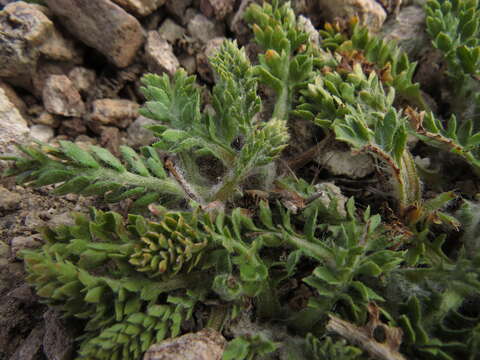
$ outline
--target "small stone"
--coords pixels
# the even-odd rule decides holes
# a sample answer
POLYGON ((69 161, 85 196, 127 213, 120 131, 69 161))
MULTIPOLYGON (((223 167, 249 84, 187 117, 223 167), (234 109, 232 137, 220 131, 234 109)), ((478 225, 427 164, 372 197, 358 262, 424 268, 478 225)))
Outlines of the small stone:
POLYGON ((320 156, 315 160, 333 175, 338 176, 345 176, 354 179, 362 178, 372 173, 375 169, 374 163, 371 157, 367 154, 358 154, 352 155, 351 149, 344 149, 339 147, 337 148, 329 149, 322 152, 320 156))
POLYGON ((87 132, 87 127, 83 119, 81 118, 76 117, 67 120, 63 120, 58 130, 59 134, 67 135, 69 137, 74 137, 78 136, 87 132))
POLYGON ((160 37, 160 34, 156 31, 151 31, 148 33, 147 42, 145 48, 145 57, 149 71, 159 74, 166 73, 173 75, 179 66, 178 60, 174 54, 172 46, 167 41, 160 37))
POLYGON ((2 65, 0 68, 0 77, 15 77, 25 75, 31 75, 35 70, 37 61, 40 55, 39 47, 45 42, 52 31, 53 27, 53 23, 40 11, 32 5, 24 2, 18 2, 7 5, 4 10, 0 11, 0 62, 2 65))
POLYGON ((204 15, 210 18, 214 16, 218 20, 222 20, 229 14, 233 12, 235 4, 235 0, 200 0, 200 9, 204 15))
POLYGON ((44 315, 45 327, 45 333, 43 339, 43 350, 48 360, 71 360, 74 351, 75 339, 75 335, 71 327, 66 326, 65 321, 62 317, 62 314, 50 308, 44 315))
POLYGON ((325 12, 327 20, 331 22, 336 18, 350 18, 355 15, 359 17, 361 23, 369 28, 371 31, 376 32, 380 30, 386 19, 387 15, 383 7, 379 3, 374 0, 338 0, 334 1, 328 0, 318 0, 318 4, 320 9, 325 12))
POLYGON ((50 75, 48 78, 43 89, 42 96, 45 108, 49 113, 65 116, 82 116, 85 111, 85 106, 78 91, 68 77, 64 75, 50 75))
POLYGON ((15 352, 10 358, 9 360, 34 360, 39 358, 41 351, 43 336, 45 331, 43 323, 39 323, 30 333, 26 339, 24 340, 22 344, 15 352))
POLYGON ((22 250, 29 249, 34 249, 40 247, 42 244, 41 236, 38 234, 27 236, 20 236, 14 237, 11 241, 11 245, 10 243, 11 249, 12 257, 19 258, 19 254, 22 250))
POLYGON ((0 186, 0 211, 8 211, 13 210, 19 207, 19 204, 21 199, 21 195, 17 193, 10 191, 2 186, 0 186))
POLYGON ((33 125, 30 129, 30 138, 38 140, 47 143, 54 137, 54 131, 51 127, 44 125, 33 125))
POLYGON ((82 58, 81 52, 76 48, 73 39, 65 38, 57 29, 52 26, 52 29, 47 39, 39 48, 40 53, 49 59, 57 61, 71 61, 77 63, 81 62, 82 58))
POLYGON ((14 89, 8 84, 0 81, 0 88, 2 88, 3 89, 5 94, 13 105, 18 109, 20 113, 24 116, 28 113, 27 106, 24 101, 20 98, 14 89))
POLYGON ((87 95, 94 85, 95 84, 96 76, 95 72, 93 70, 82 67, 74 67, 68 74, 69 79, 71 80, 73 84, 81 94, 87 95))
POLYGON ((114 64, 119 67, 125 67, 132 63, 134 58, 144 41, 143 31, 141 25, 136 18, 129 14, 120 7, 109 0, 45 0, 46 4, 68 31, 87 45, 94 48, 104 55, 114 64))
POLYGON ((45 61, 41 59, 38 63, 37 67, 37 71, 32 75, 32 82, 33 88, 29 90, 36 96, 40 98, 42 97, 43 91, 46 83, 49 77, 53 75, 67 75, 71 68, 71 64, 64 63, 58 62, 45 61))
POLYGON ((150 14, 164 4, 167 0, 113 0, 114 2, 122 7, 128 11, 132 12, 136 15, 141 16, 146 16, 150 14))
POLYGON ((155 137, 153 133, 149 130, 145 128, 145 126, 154 124, 158 124, 158 122, 152 119, 143 116, 139 116, 127 129, 127 134, 130 145, 135 147, 146 146, 151 144, 155 141, 155 137))
POLYGON ((221 46, 226 39, 225 37, 220 37, 209 40, 206 45, 203 53, 199 53, 196 58, 197 67, 197 71, 201 78, 208 82, 214 82, 214 74, 209 62, 209 58, 213 57, 219 50, 221 46))
POLYGON ((191 333, 175 338, 165 340, 150 347, 145 354, 143 360, 221 360, 226 344, 225 338, 218 332, 212 329, 207 328, 195 333, 191 333))
POLYGON ((341 189, 333 183, 329 182, 321 183, 315 185, 316 190, 320 193, 319 201, 321 202, 325 209, 329 209, 332 199, 335 199, 336 203, 337 212, 339 216, 345 217, 347 216, 346 209, 346 205, 348 198, 342 194, 341 189))
POLYGON ((407 52, 410 58, 416 58, 422 49, 430 46, 430 40, 425 31, 425 12, 423 8, 418 6, 409 6, 402 9, 396 17, 392 17, 384 26, 382 30, 382 35, 385 40, 394 40, 406 52, 407 52))
POLYGON ((58 117, 46 111, 42 111, 38 116, 33 118, 32 120, 35 124, 44 125, 54 128, 57 128, 60 124, 58 117))
POLYGON ((14 145, 16 143, 20 143, 26 140, 29 133, 27 123, 18 110, 12 103, 6 95, 3 89, 0 89, 0 153, 7 153, 11 152, 15 153, 17 150, 14 145))
POLYGON ((99 145, 106 148, 115 155, 118 156, 119 152, 119 147, 122 141, 120 136, 120 132, 118 128, 109 126, 101 126, 101 133, 99 145))
POLYGON ((176 19, 182 21, 184 17, 185 10, 190 6, 193 0, 167 0, 166 4, 166 8, 169 13, 176 17, 176 19))
POLYGON ((105 125, 113 125, 120 128, 126 128, 138 115, 139 105, 136 103, 129 100, 119 99, 102 99, 98 100, 95 100, 92 104, 91 120, 99 122, 105 125))
POLYGON ((167 18, 162 24, 158 31, 160 35, 160 37, 166 40, 171 44, 173 44, 179 40, 183 37, 185 33, 185 29, 177 24, 173 21, 171 19, 167 18))
POLYGON ((197 14, 190 20, 187 26, 188 31, 191 36, 195 39, 203 43, 207 43, 211 39, 224 36, 223 26, 219 23, 214 22, 210 20, 202 14, 197 14))
POLYGON ((181 67, 185 69, 189 75, 194 75, 197 71, 197 67, 196 60, 195 56, 189 55, 182 55, 184 56, 180 56, 178 60, 179 60, 181 67))

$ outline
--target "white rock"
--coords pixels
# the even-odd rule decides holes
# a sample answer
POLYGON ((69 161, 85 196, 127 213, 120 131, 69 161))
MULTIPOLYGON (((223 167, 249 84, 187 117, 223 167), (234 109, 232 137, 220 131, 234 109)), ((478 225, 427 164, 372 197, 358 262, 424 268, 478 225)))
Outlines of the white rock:
POLYGON ((34 139, 47 143, 54 137, 54 131, 50 126, 42 125, 33 125, 30 129, 30 135, 32 139, 34 139))
POLYGON ((222 26, 218 23, 214 22, 210 20, 202 14, 197 14, 190 20, 187 26, 188 31, 191 36, 195 39, 200 41, 203 43, 207 43, 211 39, 224 36, 224 32, 222 26))
POLYGON ((169 44, 167 40, 163 39, 157 31, 151 31, 148 33, 147 42, 145 48, 145 57, 149 71, 160 74, 167 72, 169 75, 173 75, 180 65, 175 55, 174 55, 172 46, 169 44))
POLYGON ((15 152, 16 148, 12 145, 15 143, 21 142, 26 140, 29 133, 27 123, 18 110, 11 102, 5 94, 4 90, 0 88, 0 153, 4 153, 15 152))
POLYGON ((387 15, 383 7, 379 3, 374 0, 318 0, 319 7, 325 14, 328 21, 332 21, 336 18, 349 18, 355 15, 359 17, 361 23, 368 27, 371 31, 375 32, 379 31, 386 19, 387 15))

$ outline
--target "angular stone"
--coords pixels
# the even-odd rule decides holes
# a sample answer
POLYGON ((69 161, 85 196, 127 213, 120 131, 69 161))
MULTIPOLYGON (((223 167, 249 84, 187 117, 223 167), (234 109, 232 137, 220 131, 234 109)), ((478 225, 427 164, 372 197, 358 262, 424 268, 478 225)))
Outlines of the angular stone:
POLYGON ((12 210, 19 207, 19 203, 21 199, 21 195, 15 192, 10 191, 2 186, 0 186, 0 211, 5 211, 12 210))
POLYGON ((71 360, 74 351, 75 335, 71 327, 65 326, 65 320, 62 319, 62 314, 50 308, 44 315, 45 325, 45 333, 43 339, 43 350, 48 360, 71 360))
POLYGON ((137 15, 141 16, 145 16, 150 14, 164 4, 167 0, 112 0, 114 2, 122 7, 128 11, 132 12, 137 15))
POLYGON ((53 24, 44 14, 35 7, 29 4, 22 2, 8 4, 4 10, 0 11, 0 64, 0 77, 14 77, 32 74, 35 70, 36 64, 40 54, 40 47, 47 39, 52 32, 53 24))
POLYGON ((54 128, 58 127, 60 124, 58 117, 46 111, 42 111, 36 117, 32 118, 32 120, 35 124, 44 125, 54 128))
POLYGON ((49 77, 53 75, 67 75, 73 65, 62 62, 46 61, 42 59, 38 61, 37 67, 37 71, 33 74, 31 79, 33 88, 29 89, 31 93, 38 97, 42 97, 44 87, 49 77))
POLYGON ((69 78, 80 93, 84 94, 88 94, 89 90, 95 85, 96 75, 94 71, 83 67, 74 67, 68 74, 69 78))
POLYGON ((120 128, 126 128, 133 120, 139 116, 138 112, 139 106, 138 104, 129 100, 119 99, 102 99, 96 100, 92 103, 92 112, 90 116, 91 120, 99 122, 105 125, 113 125, 120 128))
POLYGON ((196 60, 195 56, 189 55, 183 55, 178 58, 178 59, 180 63, 181 67, 185 69, 189 75, 195 74, 197 70, 197 67, 196 60))
POLYGON ((30 138, 38 140, 47 143, 54 137, 54 131, 51 127, 44 125, 37 125, 39 124, 31 126, 30 131, 30 138))
POLYGON ((383 7, 379 3, 374 0, 337 0, 333 1, 329 0, 318 0, 318 3, 321 10, 325 12, 326 17, 328 21, 334 21, 335 18, 349 18, 355 15, 359 17, 361 23, 368 27, 371 31, 376 32, 380 30, 386 19, 387 15, 383 7))
POLYGON ((167 0, 166 7, 167 11, 174 16, 178 20, 182 21, 184 17, 185 10, 190 6, 193 0, 167 0))
POLYGON ((202 79, 208 82, 214 82, 214 74, 211 67, 208 59, 214 56, 219 50, 221 46, 226 39, 225 37, 218 37, 210 40, 206 43, 205 49, 203 53, 199 53, 196 58, 197 67, 197 71, 202 79))
POLYGON ((233 12, 235 4, 235 0, 200 0, 200 9, 204 15, 210 18, 214 17, 218 20, 222 20, 229 14, 233 12))
POLYGON ((367 154, 360 154, 352 155, 351 150, 338 147, 339 148, 334 148, 323 151, 316 160, 317 162, 332 174, 338 176, 345 176, 354 179, 362 178, 372 173, 375 169, 374 160, 367 154))
POLYGON ((152 119, 143 116, 139 116, 127 129, 127 135, 129 142, 130 146, 140 147, 141 146, 146 146, 151 144, 155 141, 155 137, 153 133, 149 130, 144 127, 150 125, 157 124, 158 122, 152 119))
POLYGON ((404 51, 407 52, 410 58, 416 58, 422 50, 429 46, 430 46, 430 40, 425 30, 425 12, 422 7, 413 5, 403 8, 398 15, 387 22, 382 29, 382 34, 386 40, 395 40, 404 51))
POLYGON ((183 37, 185 33, 185 29, 177 24, 173 21, 171 19, 167 18, 162 24, 159 29, 158 31, 160 35, 160 37, 166 40, 171 44, 175 43, 183 37))
POLYGON ((4 82, 0 82, 0 88, 4 89, 5 94, 13 105, 19 110, 23 117, 28 112, 27 110, 27 106, 24 101, 20 98, 14 89, 8 84, 4 82))
POLYGON ((64 75, 50 75, 48 78, 43 89, 42 96, 45 108, 49 113, 65 116, 82 116, 85 111, 85 106, 78 91, 68 77, 64 75))
POLYGON ((210 20, 202 14, 197 14, 189 21, 187 26, 189 34, 195 39, 203 43, 207 42, 211 39, 224 36, 224 31, 222 26, 220 23, 216 23, 210 20))
POLYGON ((195 333, 191 333, 175 338, 165 340, 150 347, 145 354, 143 360, 221 360, 226 344, 226 340, 221 334, 214 330, 207 328, 195 333))
POLYGON ((66 135, 71 138, 74 137, 78 136, 87 132, 87 127, 85 123, 81 118, 76 117, 66 120, 62 121, 59 129, 59 133, 62 134, 66 135))
POLYGON ((166 73, 173 75, 179 66, 178 60, 174 54, 172 46, 168 42, 168 41, 160 37, 160 34, 156 31, 151 31, 148 33, 147 42, 145 48, 145 59, 147 63, 149 71, 159 74, 166 73))
POLYGON ((42 341, 45 330, 43 324, 39 323, 31 332, 14 354, 10 358, 9 360, 34 360, 38 358, 41 353, 42 341))
POLYGON ((142 28, 138 20, 120 7, 109 0, 45 0, 47 5, 63 24, 73 35, 86 44, 94 48, 103 54, 114 64, 119 67, 126 67, 132 62, 138 50, 143 43, 144 37, 142 28))
POLYGON ((4 90, 0 88, 0 153, 16 152, 13 144, 21 142, 25 140, 29 134, 29 130, 27 126, 27 123, 18 110, 12 103, 5 94, 4 90))
POLYGON ((34 235, 26 236, 20 236, 14 237, 11 241, 11 249, 12 257, 19 258, 19 254, 22 250, 29 249, 34 249, 40 247, 42 244, 41 236, 38 234, 34 235))

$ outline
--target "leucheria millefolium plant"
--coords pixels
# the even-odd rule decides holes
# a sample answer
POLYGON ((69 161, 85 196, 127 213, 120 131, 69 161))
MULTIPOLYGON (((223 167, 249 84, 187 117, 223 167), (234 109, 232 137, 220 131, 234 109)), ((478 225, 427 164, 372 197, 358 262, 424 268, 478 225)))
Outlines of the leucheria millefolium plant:
POLYGON ((415 65, 392 43, 387 43, 372 35, 353 20, 346 31, 340 24, 326 24, 319 47, 310 43, 309 35, 300 28, 289 3, 252 4, 245 13, 261 51, 255 66, 235 42, 226 41, 211 61, 216 80, 211 92, 211 108, 202 111, 200 91, 193 77, 180 70, 172 77, 148 74, 143 79, 146 101, 142 114, 157 121, 149 127, 159 141, 138 151, 123 145, 119 159, 101 147, 82 148, 64 140, 56 147, 49 145, 18 146, 25 156, 3 157, 14 162, 6 175, 16 175, 19 183, 35 186, 56 185, 54 192, 102 196, 108 203, 134 198, 132 214, 125 218, 116 213, 91 209, 90 214, 75 214, 75 224, 43 229, 44 247, 23 252, 28 279, 44 302, 83 322, 83 334, 78 340, 77 359, 140 359, 152 344, 194 328, 211 327, 221 331, 238 319, 254 322, 251 311, 263 330, 253 334, 242 334, 231 340, 223 359, 269 359, 281 354, 290 359, 366 359, 377 346, 395 358, 407 357, 454 359, 460 356, 474 359, 479 344, 478 317, 470 311, 468 300, 477 301, 480 294, 480 257, 467 249, 478 249, 476 203, 466 202, 457 216, 466 229, 461 241, 467 250, 454 255, 443 252, 449 242, 448 229, 432 227, 443 222, 459 226, 459 222, 441 210, 455 196, 450 191, 426 200, 407 142, 407 133, 416 131, 409 122, 416 112, 396 105, 405 102, 425 108, 418 86, 412 80, 415 65), (276 161, 289 141, 287 123, 294 126, 298 115, 311 120, 327 134, 351 147, 353 152, 365 152, 373 156, 394 210, 388 218, 331 190, 296 176, 285 177, 276 161), (370 335, 368 346, 360 341, 350 346, 325 331, 329 319, 343 319, 353 332, 362 331, 372 308, 383 314, 382 329, 403 334, 391 348, 370 335), (201 159, 215 160, 224 170, 220 180, 213 180, 201 171, 201 159), (258 85, 270 87, 272 109, 263 109, 258 85), (261 197, 246 209, 238 207, 249 202, 244 195, 253 183, 261 197))

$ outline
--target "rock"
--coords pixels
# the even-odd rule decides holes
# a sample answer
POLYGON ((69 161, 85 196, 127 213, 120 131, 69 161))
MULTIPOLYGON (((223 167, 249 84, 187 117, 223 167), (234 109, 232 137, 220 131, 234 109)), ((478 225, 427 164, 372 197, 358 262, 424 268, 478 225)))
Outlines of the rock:
POLYGON ((78 136, 87 132, 87 127, 85 123, 81 118, 76 117, 67 120, 63 120, 59 128, 59 134, 63 134, 68 136, 69 137, 74 137, 78 136))
POLYGON ((224 32, 223 28, 220 23, 216 23, 210 20, 202 14, 196 14, 188 23, 187 28, 190 35, 195 39, 203 43, 207 43, 211 39, 224 36, 224 32))
POLYGON ((204 15, 210 18, 214 17, 218 20, 222 20, 229 14, 233 12, 235 4, 235 0, 200 0, 200 9, 204 15))
POLYGON ((191 333, 175 338, 165 340, 158 344, 153 345, 145 354, 143 360, 221 360, 226 343, 225 338, 219 333, 212 329, 207 328, 195 333, 191 333))
POLYGON ((43 91, 46 83, 48 79, 51 75, 67 75, 71 69, 73 65, 67 63, 46 61, 40 60, 37 66, 37 70, 32 76, 32 82, 33 88, 29 89, 34 95, 40 98, 42 97, 43 91))
POLYGON ((75 335, 71 328, 66 326, 61 314, 51 308, 44 314, 45 328, 45 333, 43 339, 43 350, 48 360, 71 360, 74 350, 75 335))
POLYGON ((14 354, 10 358, 9 360, 34 360, 38 358, 39 354, 41 354, 42 341, 45 330, 44 326, 41 322, 32 330, 28 336, 14 354))
POLYGON ((179 66, 178 60, 174 54, 172 46, 168 42, 168 41, 161 38, 159 33, 155 31, 151 31, 148 33, 147 42, 145 48, 145 57, 149 71, 159 74, 166 73, 173 75, 179 66))
POLYGON ((209 62, 209 58, 213 57, 219 50, 221 46, 226 39, 225 37, 219 37, 209 40, 206 45, 204 52, 197 54, 196 61, 197 67, 197 71, 201 78, 208 82, 214 82, 214 74, 209 62))
POLYGON ((316 190, 321 194, 318 199, 321 202, 325 209, 328 209, 333 198, 337 203, 336 210, 337 208, 337 214, 342 217, 346 217, 347 215, 345 206, 348 200, 348 198, 343 195, 340 188, 333 183, 329 182, 321 183, 315 185, 316 190))
POLYGON ((76 63, 82 63, 82 53, 76 48, 73 40, 65 38, 56 28, 52 27, 52 29, 49 36, 45 42, 39 48, 40 53, 49 59, 59 61, 70 61, 76 63))
POLYGON ((18 110, 7 97, 3 89, 0 89, 0 153, 17 152, 13 144, 25 141, 28 135, 29 131, 27 123, 18 110))
POLYGON ((171 44, 173 44, 179 40, 183 37, 185 33, 185 29, 177 24, 173 21, 171 19, 167 18, 162 24, 158 31, 160 35, 160 37, 166 40, 171 44))
POLYGON ((122 141, 120 136, 120 132, 118 128, 109 126, 102 126, 101 129, 100 140, 99 145, 106 148, 115 155, 118 156, 119 152, 119 147, 122 141))
POLYGON ((183 55, 178 58, 178 59, 180 63, 181 67, 185 69, 189 75, 195 74, 197 72, 196 57, 191 55, 183 55))
POLYGON ((379 31, 386 19, 387 15, 383 7, 379 3, 374 0, 338 0, 334 1, 328 0, 318 0, 318 3, 321 10, 324 11, 328 21, 332 21, 336 18, 349 18, 355 15, 359 17, 361 23, 368 27, 371 31, 375 32, 379 31))
POLYGON ((58 117, 46 111, 42 111, 37 117, 32 118, 33 123, 41 125, 45 125, 49 127, 56 128, 60 125, 60 121, 59 121, 58 117))
POLYGON ((127 135, 129 142, 130 146, 138 147, 142 146, 146 146, 151 144, 155 141, 155 137, 153 133, 149 130, 145 128, 145 126, 154 124, 158 124, 158 122, 152 119, 143 116, 139 116, 127 129, 127 135))
POLYGON ((85 111, 85 106, 78 91, 68 77, 64 75, 50 75, 48 78, 43 89, 42 96, 45 108, 49 113, 65 116, 82 116, 85 111))
POLYGON ((125 67, 131 64, 137 52, 143 43, 144 39, 142 28, 137 19, 115 4, 108 0, 45 0, 46 4, 58 18, 61 23, 77 38, 89 46, 94 48, 104 55, 114 64, 119 67, 125 67))
POLYGON ((40 55, 40 47, 47 39, 52 32, 53 26, 52 22, 40 11, 35 7, 29 4, 22 2, 8 4, 4 10, 0 11, 0 62, 2 65, 0 68, 0 77, 16 77, 26 75, 31 75, 35 70, 37 61, 40 55))
POLYGON ((30 129, 30 138, 38 140, 47 143, 54 137, 54 131, 51 127, 44 125, 33 125, 30 129))
POLYGON ((8 84, 0 81, 0 88, 4 89, 5 94, 12 104, 18 109, 20 113, 24 116, 28 113, 27 106, 23 100, 19 97, 14 89, 8 84))
POLYGON ((139 16, 145 16, 150 14, 164 4, 167 0, 112 0, 114 2, 122 7, 128 11, 130 11, 139 16))
POLYGON ((245 23, 244 16, 245 11, 251 3, 255 3, 255 0, 242 0, 238 8, 229 25, 231 31, 233 31, 237 40, 241 44, 245 44, 248 40, 250 32, 249 26, 245 23))
POLYGON ((301 14, 298 18, 298 27, 302 30, 308 33, 310 41, 317 47, 320 47, 320 37, 318 32, 314 26, 309 18, 307 18, 302 15, 301 14))
POLYGON ((75 87, 81 94, 86 95, 89 93, 90 89, 95 85, 96 75, 94 71, 83 67, 74 67, 68 74, 69 79, 70 79, 75 87))
POLYGON ((129 100, 117 99, 101 99, 99 100, 95 100, 92 104, 92 112, 90 116, 91 120, 99 122, 105 125, 113 125, 121 128, 125 128, 139 115, 138 113, 139 105, 136 103, 129 100))
POLYGON ((387 22, 382 29, 382 35, 385 40, 395 40, 402 49, 407 52, 410 58, 416 58, 419 54, 421 50, 430 45, 430 40, 425 31, 425 12, 422 7, 416 6, 409 6, 402 9, 398 15, 387 22))
POLYGON ((10 191, 2 186, 0 186, 0 212, 13 210, 19 207, 19 203, 21 199, 21 195, 17 193, 13 192, 10 191))
POLYGON ((11 253, 13 258, 19 258, 19 252, 26 249, 34 249, 40 247, 43 243, 39 234, 34 235, 26 236, 18 236, 13 238, 10 245, 11 249, 11 253))
POLYGON ((180 21, 182 21, 184 17, 185 10, 190 6, 193 0, 167 0, 166 7, 167 11, 174 16, 180 21))
POLYGON ((373 172, 375 168, 373 160, 368 154, 358 154, 352 155, 351 149, 344 149, 340 147, 328 149, 322 152, 316 161, 333 175, 340 176, 345 176, 354 179, 362 178, 373 172))

